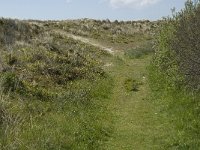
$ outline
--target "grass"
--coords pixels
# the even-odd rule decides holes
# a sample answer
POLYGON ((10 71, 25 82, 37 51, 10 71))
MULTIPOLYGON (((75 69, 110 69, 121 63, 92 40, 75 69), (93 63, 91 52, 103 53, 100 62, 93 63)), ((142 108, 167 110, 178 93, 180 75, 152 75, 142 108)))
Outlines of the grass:
POLYGON ((199 94, 194 92, 189 91, 182 87, 181 88, 177 88, 171 87, 168 80, 165 78, 166 77, 158 72, 157 72, 155 68, 151 66, 150 69, 150 83, 152 91, 152 100, 156 105, 161 106, 157 108, 161 115, 166 118, 167 122, 173 127, 173 137, 167 141, 167 142, 164 146, 165 149, 199 149, 200 145, 200 139, 199 141, 200 134, 199 129, 200 125, 199 116, 199 94))
POLYGON ((114 62, 107 70, 111 75, 114 78, 115 84, 113 91, 113 95, 110 107, 114 115, 114 132, 107 144, 107 149, 112 150, 123 149, 127 150, 138 149, 150 149, 154 150, 167 149, 199 149, 199 109, 199 95, 196 93, 190 93, 186 90, 180 89, 170 89, 166 80, 163 79, 164 76, 156 72, 149 69, 150 56, 143 57, 139 59, 131 59, 121 55, 116 57, 114 62), (134 86, 138 90, 132 90, 134 86))
POLYGON ((52 101, 22 100, 16 96, 12 101, 8 96, 7 99, 1 99, 2 108, 3 114, 2 118, 0 142, 1 149, 46 149, 98 149, 102 148, 104 143, 110 135, 112 131, 112 126, 109 118, 111 117, 106 107, 112 86, 112 80, 108 78, 103 78, 93 83, 89 81, 78 81, 71 86, 67 93, 64 93, 52 101))
POLYGON ((107 68, 107 72, 114 78, 114 86, 112 98, 110 102, 110 109, 112 110, 114 117, 114 132, 110 139, 106 145, 108 150, 118 150, 125 149, 123 150, 144 149, 159 149, 165 149, 165 144, 167 144, 170 139, 173 138, 173 131, 175 130, 172 125, 168 122, 167 118, 168 116, 161 115, 158 109, 162 107, 162 104, 156 104, 154 100, 153 102, 148 84, 148 71, 146 68, 149 63, 151 58, 150 56, 144 57, 140 59, 127 59, 126 56, 121 55, 114 58, 116 59, 110 61, 114 62, 113 65, 107 68), (132 90, 132 85, 137 84, 137 90, 135 91, 132 90))

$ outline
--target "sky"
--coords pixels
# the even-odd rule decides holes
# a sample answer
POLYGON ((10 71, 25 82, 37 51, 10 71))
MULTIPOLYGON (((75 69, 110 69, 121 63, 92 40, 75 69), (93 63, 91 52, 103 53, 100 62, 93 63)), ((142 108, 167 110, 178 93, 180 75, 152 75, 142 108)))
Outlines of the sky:
POLYGON ((171 9, 175 7, 177 11, 178 11, 184 7, 185 0, 0 0, 0 17, 8 18, 27 19, 50 20, 55 20, 78 19, 84 18, 99 19, 122 20, 142 20, 146 19, 151 20, 155 20, 160 19, 167 16, 171 14, 171 9))

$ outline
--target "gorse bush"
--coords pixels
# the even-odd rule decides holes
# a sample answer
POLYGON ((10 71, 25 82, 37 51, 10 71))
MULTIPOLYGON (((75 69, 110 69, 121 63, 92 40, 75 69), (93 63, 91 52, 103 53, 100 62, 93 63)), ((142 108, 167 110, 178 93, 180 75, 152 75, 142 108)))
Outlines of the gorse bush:
POLYGON ((49 100, 56 97, 57 93, 54 86, 58 87, 64 90, 67 83, 77 80, 94 78, 94 76, 103 76, 104 73, 100 66, 101 65, 97 60, 98 54, 94 55, 96 50, 95 47, 89 46, 73 41, 72 39, 59 37, 58 38, 56 34, 51 36, 54 37, 52 41, 48 41, 37 43, 39 47, 35 44, 18 46, 13 46, 13 51, 11 52, 6 50, 0 53, 3 61, 4 70, 1 74, 1 77, 4 78, 5 82, 3 85, 6 91, 12 90, 12 92, 19 88, 19 84, 23 84, 24 87, 22 95, 33 96, 40 100, 48 99, 49 100), (20 78, 20 82, 16 81, 20 78), (89 49, 87 51, 84 49, 89 49), (94 53, 89 52, 93 51, 94 53), (51 46, 54 45, 54 47, 51 46))

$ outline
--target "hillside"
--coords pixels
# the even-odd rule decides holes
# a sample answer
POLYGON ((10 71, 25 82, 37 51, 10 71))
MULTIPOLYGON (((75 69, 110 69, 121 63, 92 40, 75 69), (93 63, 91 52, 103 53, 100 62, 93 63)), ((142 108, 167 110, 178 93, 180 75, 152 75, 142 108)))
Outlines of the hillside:
POLYGON ((168 64, 173 57, 168 57, 170 56, 165 46, 174 42, 159 43, 159 40, 167 40, 172 38, 164 32, 170 31, 162 27, 169 21, 165 20, 152 22, 147 20, 141 21, 118 21, 85 19, 56 21, 18 20, 0 18, 0 149, 5 150, 48 150, 52 149, 67 150, 138 150, 183 149, 198 149, 199 139, 199 125, 198 121, 199 102, 196 103, 198 97, 195 93, 189 94, 185 90, 175 89, 171 90, 171 86, 176 84, 176 81, 183 80, 171 70, 166 70, 164 66, 160 71, 155 69, 167 64, 169 68, 174 66, 168 64), (173 79, 174 83, 169 82, 168 79, 173 79), (161 73, 165 71, 171 71, 173 72, 161 73), (163 30, 164 34, 158 35, 163 32, 159 30, 163 30), (171 73, 168 78, 164 77, 171 73), (159 46, 164 49, 158 49, 159 46))
POLYGON ((102 21, 85 19, 81 20, 61 21, 45 21, 23 20, 25 21, 6 19, 1 18, 0 21, 0 52, 0 62, 1 94, 0 104, 1 102, 0 131, 0 145, 1 149, 81 149, 102 149, 106 148, 105 142, 107 141, 114 131, 114 126, 112 118, 112 111, 109 106, 113 91, 112 90, 115 82, 112 77, 106 70, 107 66, 112 65, 112 61, 117 61, 123 52, 133 49, 137 54, 137 49, 145 42, 147 46, 152 44, 152 31, 158 24, 147 21, 131 22, 118 22, 102 21))

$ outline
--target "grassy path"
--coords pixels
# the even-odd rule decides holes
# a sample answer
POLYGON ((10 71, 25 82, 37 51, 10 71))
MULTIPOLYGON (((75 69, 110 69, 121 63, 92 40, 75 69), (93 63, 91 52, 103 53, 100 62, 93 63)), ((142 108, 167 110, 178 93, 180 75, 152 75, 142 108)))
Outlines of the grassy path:
POLYGON ((124 54, 117 50, 113 50, 114 48, 103 45, 96 40, 94 40, 70 34, 65 32, 55 31, 63 35, 93 46, 97 47, 110 53, 112 55, 107 59, 101 61, 106 62, 104 68, 112 77, 114 81, 114 87, 112 97, 110 101, 110 109, 113 115, 114 127, 114 131, 113 135, 110 139, 106 144, 106 150, 155 150, 170 149, 166 145, 173 137, 172 130, 169 123, 169 116, 166 116, 159 112, 163 104, 158 104, 150 99, 150 90, 148 85, 147 72, 147 66, 149 65, 150 59, 150 55, 140 59, 133 59, 125 58, 124 54), (128 88, 134 84, 133 80, 134 82, 139 83, 137 91, 132 91, 128 88))
POLYGON ((115 82, 115 87, 113 90, 113 97, 110 106, 113 112, 114 116, 115 127, 113 136, 107 144, 107 150, 136 150, 162 149, 168 133, 167 128, 163 128, 165 123, 164 119, 161 119, 161 116, 158 115, 156 111, 155 106, 149 99, 149 92, 147 80, 147 73, 146 68, 149 62, 149 57, 147 57, 143 59, 134 59, 130 60, 128 59, 121 60, 118 58, 116 58, 112 66, 108 67, 107 70, 113 77, 115 82), (125 81, 130 80, 128 79, 133 79, 137 81, 143 83, 139 87, 138 91, 134 92, 135 91, 128 91, 125 87, 125 81))

